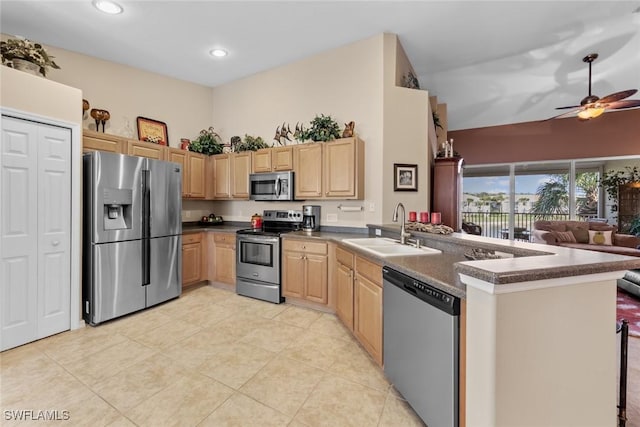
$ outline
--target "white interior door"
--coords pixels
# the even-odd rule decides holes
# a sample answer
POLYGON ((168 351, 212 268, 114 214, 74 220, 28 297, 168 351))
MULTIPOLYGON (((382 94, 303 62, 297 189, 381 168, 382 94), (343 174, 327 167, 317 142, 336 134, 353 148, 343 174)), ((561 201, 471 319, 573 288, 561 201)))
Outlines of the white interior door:
POLYGON ((38 142, 38 163, 37 167, 38 185, 38 287, 37 338, 44 337, 70 329, 70 255, 71 181, 70 165, 71 145, 71 130, 51 126, 39 125, 38 142))
POLYGON ((0 152, 0 248, 1 256, 0 273, 1 300, 0 304, 2 328, 1 350, 13 347, 35 339, 37 335, 36 309, 37 293, 37 170, 37 129, 29 122, 2 117, 2 138, 0 152))
POLYGON ((70 130, 2 116, 0 157, 0 350, 4 350, 68 329, 70 325, 70 167, 70 130))

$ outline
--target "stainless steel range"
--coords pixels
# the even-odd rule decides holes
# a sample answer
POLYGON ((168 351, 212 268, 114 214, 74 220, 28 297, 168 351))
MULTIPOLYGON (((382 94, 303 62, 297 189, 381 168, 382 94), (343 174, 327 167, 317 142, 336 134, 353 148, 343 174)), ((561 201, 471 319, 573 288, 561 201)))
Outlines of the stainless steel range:
POLYGON ((301 229, 303 217, 302 211, 294 210, 264 210, 263 215, 263 224, 261 229, 246 229, 237 231, 236 260, 236 294, 243 295, 275 303, 285 302, 281 292, 281 251, 280 238, 281 234, 301 229))

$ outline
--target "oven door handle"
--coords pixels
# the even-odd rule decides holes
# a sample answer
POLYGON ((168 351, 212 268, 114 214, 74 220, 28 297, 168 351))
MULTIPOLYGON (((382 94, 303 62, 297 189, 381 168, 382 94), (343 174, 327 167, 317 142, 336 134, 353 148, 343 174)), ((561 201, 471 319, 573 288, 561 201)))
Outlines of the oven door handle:
POLYGON ((238 243, 245 242, 266 243, 278 243, 280 238, 276 237, 252 237, 242 236, 237 239, 238 243))

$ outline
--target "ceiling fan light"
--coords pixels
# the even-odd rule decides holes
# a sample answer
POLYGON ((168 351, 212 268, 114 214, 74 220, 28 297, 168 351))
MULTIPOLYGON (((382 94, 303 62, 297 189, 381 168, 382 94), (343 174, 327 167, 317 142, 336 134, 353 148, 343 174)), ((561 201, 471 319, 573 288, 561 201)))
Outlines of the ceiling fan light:
POLYGON ((605 109, 606 108, 597 108, 593 107, 595 108, 589 108, 578 112, 577 116, 581 119, 590 119, 598 117, 604 113, 605 109))

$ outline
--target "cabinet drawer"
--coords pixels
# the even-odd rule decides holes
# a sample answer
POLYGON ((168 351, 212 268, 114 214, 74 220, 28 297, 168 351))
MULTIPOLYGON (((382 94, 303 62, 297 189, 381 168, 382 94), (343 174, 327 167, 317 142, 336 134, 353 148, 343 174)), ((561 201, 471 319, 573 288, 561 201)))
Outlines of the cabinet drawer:
POLYGON ((354 257, 353 253, 350 252, 343 249, 339 247, 336 247, 336 259, 337 261, 350 269, 353 269, 354 257))
POLYGON ((378 286, 382 287, 382 267, 359 256, 357 256, 355 261, 357 274, 364 276, 378 286))
POLYGON ((231 233, 214 233, 214 242, 220 244, 235 244, 236 239, 236 235, 231 233))
POLYGON ((187 234, 183 234, 182 237, 182 243, 183 245, 193 243, 197 243, 201 242, 202 234, 200 233, 191 233, 187 234))
POLYGON ((327 244, 323 242, 316 242, 301 240, 285 239, 283 243, 283 249, 285 250, 326 255, 327 253, 327 244))

